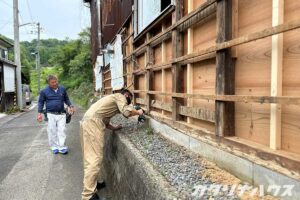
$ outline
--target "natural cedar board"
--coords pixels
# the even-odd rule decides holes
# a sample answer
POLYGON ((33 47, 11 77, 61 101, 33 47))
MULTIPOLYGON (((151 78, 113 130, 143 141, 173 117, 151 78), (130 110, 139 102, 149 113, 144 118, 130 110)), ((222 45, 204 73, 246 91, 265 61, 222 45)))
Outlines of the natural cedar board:
MULTIPOLYGON (((300 96, 300 71, 299 67, 300 61, 300 28, 283 34, 283 50, 284 48, 283 57, 283 96, 300 96)), ((300 154, 300 134, 299 130, 300 108, 299 106, 292 106, 282 105, 282 150, 284 150, 300 154)), ((300 18, 300 1, 290 0, 285 0, 285 10, 284 21, 286 22, 300 18)))
POLYGON ((170 39, 165 41, 166 51, 166 60, 167 62, 171 60, 172 58, 172 40, 170 39))
MULTIPOLYGON (((236 71, 236 89, 235 91, 237 95, 270 95, 270 77, 271 73, 270 69, 271 63, 271 37, 269 37, 258 41, 252 42, 238 46, 237 50, 236 71)), ((236 136, 243 138, 265 145, 269 145, 270 121, 270 105, 236 103, 235 130, 236 136)), ((259 0, 238 0, 238 36, 246 35, 272 26, 272 0, 267 0, 263 1, 259 0), (253 13, 255 13, 255 17, 253 17, 253 13)))
MULTIPOLYGON (((164 40, 161 45, 161 57, 162 63, 165 63, 167 59, 166 53, 167 55, 166 43, 164 40)), ((166 90, 166 84, 167 86, 165 71, 164 69, 160 70, 162 71, 162 79, 161 83, 162 89, 161 91, 165 92, 166 90)), ((163 23, 161 28, 162 32, 165 31, 166 27, 165 23, 163 23)), ((165 103, 165 98, 163 95, 162 99, 162 103, 165 103)), ((163 110, 161 111, 162 115, 165 115, 165 110, 163 110)), ((171 44, 172 46, 172 42, 171 40, 171 44)))
POLYGON ((202 24, 194 26, 193 29, 194 36, 193 41, 193 46, 194 52, 205 49, 209 47, 214 46, 216 43, 216 19, 215 17, 202 24))
POLYGON ((153 49, 154 53, 154 64, 157 65, 162 63, 162 50, 161 45, 158 45, 153 49))
MULTIPOLYGON (((152 88, 154 89, 152 90, 158 91, 162 91, 162 72, 160 71, 155 71, 153 75, 153 79, 154 79, 152 88)), ((154 97, 151 99, 155 100, 162 101, 162 96, 160 95, 151 95, 154 97)))
POLYGON ((197 8, 202 5, 202 4, 206 2, 206 0, 190 0, 193 1, 193 10, 197 8))
MULTIPOLYGON (((193 74, 192 81, 193 79, 192 88, 193 93, 206 94, 215 94, 215 75, 216 77, 215 59, 211 59, 204 61, 195 63, 192 65, 193 69, 193 74)), ((206 100, 195 99, 191 101, 193 105, 193 106, 198 107, 209 110, 214 111, 215 107, 215 105, 214 101, 209 102, 206 100)), ((211 132, 214 132, 214 123, 209 122, 197 119, 193 119, 192 124, 199 126, 206 129, 211 132)))
MULTIPOLYGON (((138 88, 142 90, 145 90, 145 75, 138 75, 140 76, 135 76, 137 89, 138 88)), ((143 100, 146 96, 146 95, 142 93, 138 95, 139 98, 143 98, 143 100)))
POLYGON ((182 0, 184 1, 183 5, 184 7, 183 12, 183 16, 186 16, 188 13, 188 1, 190 0, 182 0))
MULTIPOLYGON (((172 92, 172 73, 171 69, 166 69, 165 72, 166 85, 166 89, 165 87, 166 92, 172 92)), ((165 104, 166 103, 172 104, 172 98, 169 96, 163 96, 165 104)), ((170 118, 172 117, 172 113, 170 112, 164 111, 164 115, 170 118)))
POLYGON ((138 69, 144 69, 145 67, 145 54, 144 53, 140 55, 136 58, 137 66, 138 69))

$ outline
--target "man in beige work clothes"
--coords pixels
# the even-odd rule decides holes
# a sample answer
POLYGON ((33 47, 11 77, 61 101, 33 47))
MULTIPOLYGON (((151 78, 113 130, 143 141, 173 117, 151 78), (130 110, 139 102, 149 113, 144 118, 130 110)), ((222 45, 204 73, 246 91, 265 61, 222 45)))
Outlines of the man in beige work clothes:
POLYGON ((112 94, 105 97, 99 100, 88 109, 83 118, 80 125, 81 127, 81 143, 83 155, 84 171, 83 189, 82 196, 82 200, 94 200, 103 199, 96 194, 97 188, 97 183, 98 179, 103 178, 100 173, 100 169, 102 165, 103 160, 103 156, 104 138, 105 128, 113 130, 117 130, 123 128, 119 125, 114 127, 110 122, 110 118, 118 113, 122 113, 127 118, 132 116, 139 115, 143 115, 143 110, 135 110, 133 106, 131 105, 132 95, 128 90, 122 90, 121 93, 112 94))

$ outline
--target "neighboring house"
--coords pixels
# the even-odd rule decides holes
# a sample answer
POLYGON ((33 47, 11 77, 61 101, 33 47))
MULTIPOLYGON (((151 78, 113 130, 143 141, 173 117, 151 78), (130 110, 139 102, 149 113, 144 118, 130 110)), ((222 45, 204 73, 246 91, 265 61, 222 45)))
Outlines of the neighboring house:
POLYGON ((85 0, 83 2, 90 3, 91 17, 91 33, 92 55, 92 59, 94 70, 94 75, 95 91, 99 92, 102 94, 110 94, 114 90, 120 89, 126 85, 126 81, 123 76, 124 73, 123 68, 123 58, 122 35, 118 33, 122 30, 120 30, 125 23, 128 23, 131 17, 132 11, 133 0, 85 0), (104 54, 104 50, 112 50, 113 53, 108 52, 104 54))
POLYGON ((6 40, 2 38, 0 38, 0 88, 0 112, 6 112, 9 107, 14 106, 16 98, 16 66, 12 61, 8 60, 8 51, 13 48, 13 44, 6 40))

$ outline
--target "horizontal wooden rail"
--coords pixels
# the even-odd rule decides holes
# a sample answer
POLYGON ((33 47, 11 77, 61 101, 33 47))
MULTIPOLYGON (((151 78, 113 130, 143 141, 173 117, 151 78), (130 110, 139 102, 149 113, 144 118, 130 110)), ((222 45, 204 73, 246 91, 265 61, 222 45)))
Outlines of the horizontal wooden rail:
POLYGON ((283 96, 279 97, 269 96, 265 96, 245 95, 208 95, 196 94, 176 93, 167 93, 156 91, 135 90, 132 92, 137 93, 145 93, 158 95, 175 97, 180 98, 205 99, 203 100, 214 101, 225 101, 234 102, 255 103, 262 103, 260 104, 267 103, 273 103, 291 105, 300 105, 300 97, 292 96, 283 96))
POLYGON ((293 21, 289 22, 276 26, 264 29, 264 30, 249 34, 248 35, 239 37, 216 45, 203 50, 200 50, 194 53, 189 54, 175 59, 174 58, 173 63, 176 63, 181 62, 188 59, 192 59, 196 57, 222 50, 235 46, 247 43, 261 39, 274 35, 285 32, 300 28, 300 20, 295 20, 297 21, 293 21))
POLYGON ((180 106, 179 109, 179 114, 182 115, 198 119, 211 122, 214 123, 215 121, 215 111, 209 110, 199 107, 194 107, 180 106))
MULTIPOLYGON (((214 111, 205 109, 206 108, 197 107, 179 106, 179 114, 182 115, 202 120, 207 121, 214 123, 215 121, 215 113, 214 111)), ((165 103, 161 101, 153 100, 151 102, 151 107, 152 107, 170 112, 172 112, 172 104, 170 103, 165 103)), ((145 105, 145 100, 141 98, 136 98, 136 103, 140 104, 145 105)))
POLYGON ((134 33, 132 32, 130 35, 125 38, 122 42, 123 46, 132 36, 133 38, 134 33))
POLYGON ((160 109, 167 111, 172 112, 172 104, 166 103, 160 101, 152 100, 151 103, 151 107, 157 108, 160 109))

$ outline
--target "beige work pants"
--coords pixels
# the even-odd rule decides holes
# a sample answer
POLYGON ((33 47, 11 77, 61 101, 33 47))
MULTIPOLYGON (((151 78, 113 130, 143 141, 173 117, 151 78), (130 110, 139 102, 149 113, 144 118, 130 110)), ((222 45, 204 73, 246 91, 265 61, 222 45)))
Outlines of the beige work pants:
POLYGON ((83 189, 82 196, 82 200, 89 200, 96 191, 96 187, 98 178, 103 178, 100 172, 102 165, 103 160, 105 125, 102 121, 102 119, 96 118, 90 118, 84 119, 80 122, 80 129, 81 141, 83 160, 84 170, 83 189))

